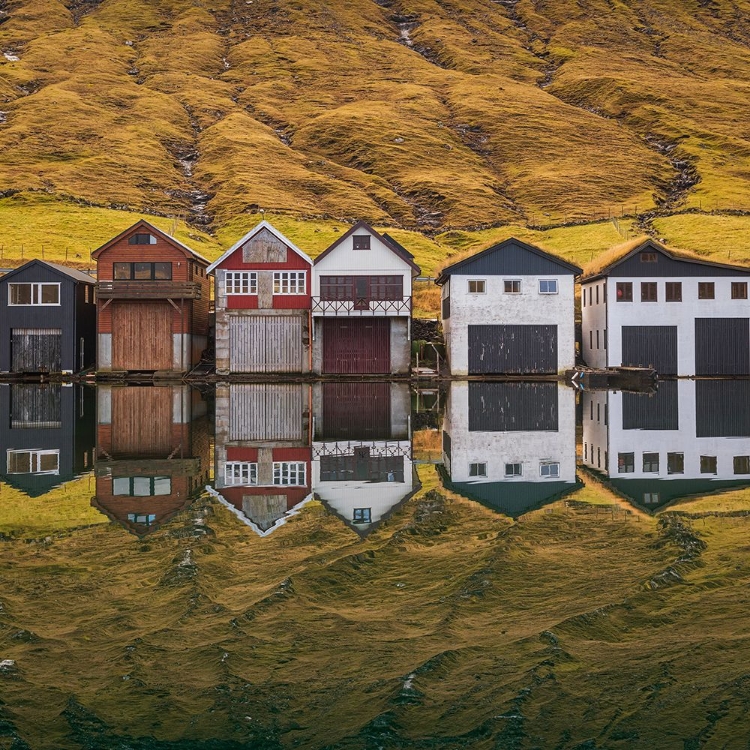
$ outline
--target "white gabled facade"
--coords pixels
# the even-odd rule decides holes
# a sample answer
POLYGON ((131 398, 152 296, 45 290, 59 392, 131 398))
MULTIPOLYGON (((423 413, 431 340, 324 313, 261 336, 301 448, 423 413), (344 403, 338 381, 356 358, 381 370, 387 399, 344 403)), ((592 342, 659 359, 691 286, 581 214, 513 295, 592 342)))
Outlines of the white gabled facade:
POLYGON ((664 374, 682 376, 709 375, 741 375, 750 373, 750 301, 748 297, 750 270, 677 256, 650 240, 634 250, 596 276, 581 282, 582 333, 582 356, 588 366, 599 368, 640 365, 651 365, 664 374), (734 357, 728 351, 743 349, 734 357))
POLYGON ((525 243, 511 239, 445 269, 436 282, 442 287, 441 316, 445 343, 451 374, 459 376, 474 374, 554 374, 575 367, 575 321, 574 316, 575 278, 580 269, 525 243))

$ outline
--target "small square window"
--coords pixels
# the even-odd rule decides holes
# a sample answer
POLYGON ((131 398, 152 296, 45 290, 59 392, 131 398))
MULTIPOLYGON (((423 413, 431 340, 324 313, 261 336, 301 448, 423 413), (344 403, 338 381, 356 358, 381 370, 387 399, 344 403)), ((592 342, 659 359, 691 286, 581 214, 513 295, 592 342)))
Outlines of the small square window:
POLYGON ((732 282, 731 287, 731 299, 737 299, 748 300, 748 286, 747 282, 732 282))
POLYGON ((634 453, 618 453, 618 473, 634 473, 635 470, 634 465, 634 453))
POLYGON ((130 280, 132 277, 132 264, 128 262, 117 262, 113 264, 114 280, 130 280))
POLYGON ((633 286, 632 282, 618 282, 616 286, 616 293, 617 301, 632 302, 633 298, 633 286))
POLYGON ((371 249, 371 239, 370 235, 353 235, 353 250, 367 250, 371 249))
POLYGON ((558 294, 558 283, 557 279, 539 279, 539 294, 558 294))
POLYGON ((717 474, 717 456, 700 456, 700 474, 717 474))
POLYGON ((504 292, 511 294, 520 294, 521 290, 521 280, 515 280, 505 279, 504 282, 504 292))
POLYGON ((486 291, 486 280, 468 280, 468 287, 469 293, 474 294, 484 294, 486 291))
POLYGON ((367 524, 371 523, 371 508, 353 508, 353 523, 367 524))
POLYGON ((469 468, 469 477, 487 477, 487 463, 470 463, 469 468))
POLYGON ((559 478, 560 474, 560 466, 559 462, 540 462, 540 474, 542 477, 553 478, 559 478))
POLYGON ((667 474, 684 474, 684 453, 667 453, 667 474))
POLYGON ((522 476, 522 463, 505 463, 505 477, 509 477, 522 476))
POLYGON ((657 282, 641 282, 641 302, 657 302, 657 282))
POLYGON ((659 473, 659 453, 643 453, 643 473, 659 473))
POLYGON ((682 302, 682 282, 666 282, 665 287, 665 296, 667 302, 682 302))
POLYGON ((641 263, 657 263, 657 253, 653 252, 642 252, 640 255, 641 263))
POLYGON ((698 298, 704 300, 711 299, 715 299, 715 286, 714 282, 698 282, 698 298))
POLYGON ((137 262, 133 264, 133 278, 136 280, 152 280, 152 264, 145 262, 137 262))
POLYGON ((156 280, 172 280, 172 264, 169 262, 157 262, 153 264, 154 268, 153 277, 156 280))
POLYGON ((649 505, 655 505, 659 503, 660 497, 659 493, 655 493, 644 493, 643 500, 644 504, 649 505))
POLYGON ((734 468, 734 474, 750 474, 750 456, 735 456, 733 460, 734 468))

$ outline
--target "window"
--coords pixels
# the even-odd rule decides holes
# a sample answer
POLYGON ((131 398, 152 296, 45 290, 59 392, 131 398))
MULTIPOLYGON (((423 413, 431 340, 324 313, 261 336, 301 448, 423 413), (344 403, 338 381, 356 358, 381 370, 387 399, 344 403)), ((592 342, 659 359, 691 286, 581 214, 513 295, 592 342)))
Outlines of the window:
POLYGON ((750 474, 750 456, 735 456, 733 460, 734 466, 734 474, 750 474))
POLYGON ((586 306, 586 291, 584 288, 581 295, 582 305, 583 308, 587 307, 586 306))
POLYGON ((469 466, 469 477, 487 477, 487 463, 471 463, 469 466))
POLYGON ((156 521, 156 514, 143 514, 129 513, 127 516, 128 521, 135 524, 149 526, 156 521))
POLYGON ((717 456, 700 456, 700 474, 717 474, 717 456))
POLYGON ((632 282, 618 282, 616 286, 616 296, 618 301, 632 302, 633 298, 633 286, 632 282))
POLYGON ((135 477, 114 477, 112 483, 112 494, 116 496, 149 497, 167 495, 171 495, 171 478, 157 476, 153 477, 143 476, 135 477))
POLYGON ((559 462, 540 462, 540 476, 548 478, 558 478, 560 474, 560 466, 559 462))
POLYGON ((599 302, 599 286, 597 285, 595 289, 596 289, 596 303, 598 306, 599 302))
POLYGON ((607 348, 607 344, 608 338, 607 333, 607 329, 604 329, 603 334, 603 349, 606 350, 607 348))
POLYGON ((641 252, 640 255, 640 259, 642 263, 657 263, 657 252, 641 252))
POLYGON ((667 302, 682 302, 682 282, 666 282, 665 289, 665 297, 667 302))
POLYGON ((604 425, 607 426, 608 424, 608 404, 605 403, 604 408, 604 425))
POLYGON ((641 302, 657 302, 657 282, 641 282, 641 302))
MULTIPOLYGON (((589 331, 589 348, 593 350, 593 331, 591 328, 589 331)), ((593 401, 592 403, 592 409, 593 407, 593 401)))
POLYGON ((602 300, 606 305, 607 297, 607 291, 606 280, 602 285, 602 300))
POLYGON ((486 291, 486 280, 468 280, 468 289, 469 293, 474 294, 484 294, 486 291))
POLYGON ((352 276, 320 276, 320 293, 321 299, 325 301, 342 300, 354 300, 354 288, 352 276))
POLYGON ((172 264, 168 262, 115 262, 113 270, 114 280, 140 280, 144 281, 157 280, 172 280, 172 264))
POLYGON ((236 485, 241 485, 250 486, 257 485, 257 463, 232 461, 225 464, 225 483, 227 486, 236 485))
POLYGON ((59 450, 7 450, 7 474, 59 474, 59 450))
POLYGON ((588 292, 589 292, 588 297, 589 295, 589 306, 593 305, 592 304, 593 294, 593 288, 591 287, 589 287, 588 292))
POLYGON ((698 282, 698 299, 715 299, 715 286, 714 282, 698 282))
POLYGON ((353 235, 353 250, 369 250, 371 247, 371 239, 370 235, 353 235))
POLYGON ((643 472, 650 473, 659 473, 659 453, 643 453, 643 472))
POLYGON ((89 304, 90 300, 90 293, 91 289, 89 285, 85 283, 84 288, 84 302, 89 304))
POLYGON ((402 300, 404 295, 403 292, 403 276, 373 276, 369 278, 370 294, 370 299, 374 300, 393 301, 402 300))
POLYGON ((600 332, 598 328, 596 331, 596 349, 599 350, 600 348, 600 332))
POLYGON ((654 505, 659 503, 660 497, 659 493, 655 493, 644 493, 643 500, 644 504, 650 505, 654 505))
POLYGON ((558 294, 558 283, 557 279, 539 279, 539 294, 558 294))
POLYGON ((584 460, 588 460, 588 445, 585 441, 584 444, 584 460))
POLYGON ((512 294, 520 294, 521 290, 521 280, 510 280, 506 279, 504 282, 504 292, 512 294))
POLYGON ((601 404, 597 402, 596 409, 596 421, 599 422, 601 421, 601 404))
POLYGON ((9 299, 8 304, 12 306, 52 306, 60 304, 60 283, 9 283, 9 299))
POLYGON ((153 245, 157 244, 157 238, 149 233, 135 233, 129 237, 128 244, 133 245, 153 245))
POLYGON ((634 465, 634 453, 618 453, 618 473, 634 473, 635 470, 634 465))
POLYGON ((273 462, 273 484, 277 486, 304 486, 306 483, 306 464, 303 462, 273 462))
POLYGON ((667 453, 667 474, 684 474, 684 453, 667 453))
POLYGON ((597 467, 601 469, 601 448, 597 446, 597 467))
POLYGON ((225 274, 225 287, 227 295, 253 294, 257 294, 257 272, 247 272, 227 271, 225 274))
POLYGON ((353 523, 367 524, 371 523, 371 508, 353 508, 353 523))
POLYGON ((732 282, 731 287, 731 299, 737 299, 748 300, 748 286, 747 282, 732 282))
POLYGON ((522 476, 522 463, 505 463, 505 477, 509 477, 522 476))
POLYGON ((306 272, 274 272, 273 276, 274 294, 289 295, 304 294, 306 291, 306 272))

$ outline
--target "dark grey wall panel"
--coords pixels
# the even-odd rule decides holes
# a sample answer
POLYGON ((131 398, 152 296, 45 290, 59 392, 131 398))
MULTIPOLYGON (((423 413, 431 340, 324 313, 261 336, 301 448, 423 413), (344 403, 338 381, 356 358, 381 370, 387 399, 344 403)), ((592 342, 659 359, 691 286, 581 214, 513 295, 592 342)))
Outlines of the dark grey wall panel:
POLYGON ((492 248, 473 259, 469 259, 456 270, 455 274, 464 276, 513 275, 557 275, 574 274, 571 270, 552 259, 533 252, 518 244, 508 243, 496 248, 492 248))
POLYGON ((558 367, 557 346, 557 325, 468 325, 468 336, 469 374, 556 374, 558 367))
POLYGON ((469 431, 474 432, 541 431, 558 431, 558 383, 495 383, 469 382, 469 431))
POLYGON ((750 321, 746 318, 695 318, 695 374, 707 376, 714 375, 750 375, 750 321))
POLYGON ((445 320, 450 318, 450 298, 449 296, 442 299, 442 319, 445 320))
POLYGON ((678 384, 677 380, 661 381, 655 394, 623 392, 623 430, 635 429, 648 430, 679 430, 679 407, 678 384))
POLYGON ((750 437, 750 380, 699 380, 695 382, 696 414, 696 437, 750 437))
POLYGON ((677 326, 622 326, 622 365, 630 366, 654 367, 660 375, 674 375, 678 373, 677 346, 677 326))
MULTIPOLYGON (((672 259, 656 251, 657 258, 656 262, 642 262, 640 253, 635 254, 610 271, 608 275, 615 277, 714 277, 741 276, 742 270, 729 269, 687 261, 672 259)), ((649 248, 646 248, 646 252, 655 252, 649 248)))

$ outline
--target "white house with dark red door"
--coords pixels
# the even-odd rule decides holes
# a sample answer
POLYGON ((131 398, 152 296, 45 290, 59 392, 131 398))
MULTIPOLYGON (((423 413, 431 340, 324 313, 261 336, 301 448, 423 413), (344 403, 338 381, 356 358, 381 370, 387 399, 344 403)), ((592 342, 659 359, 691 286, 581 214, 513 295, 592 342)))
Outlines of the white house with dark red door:
POLYGON ((312 292, 313 342, 313 371, 322 374, 391 374, 408 373, 410 367, 411 345, 412 280, 421 273, 411 254, 389 236, 380 234, 363 222, 359 222, 315 259, 312 292))
POLYGON ((236 373, 309 372, 311 361, 310 338, 310 312, 312 260, 268 222, 264 220, 238 241, 207 269, 215 278, 216 328, 216 369, 219 374, 236 373))

